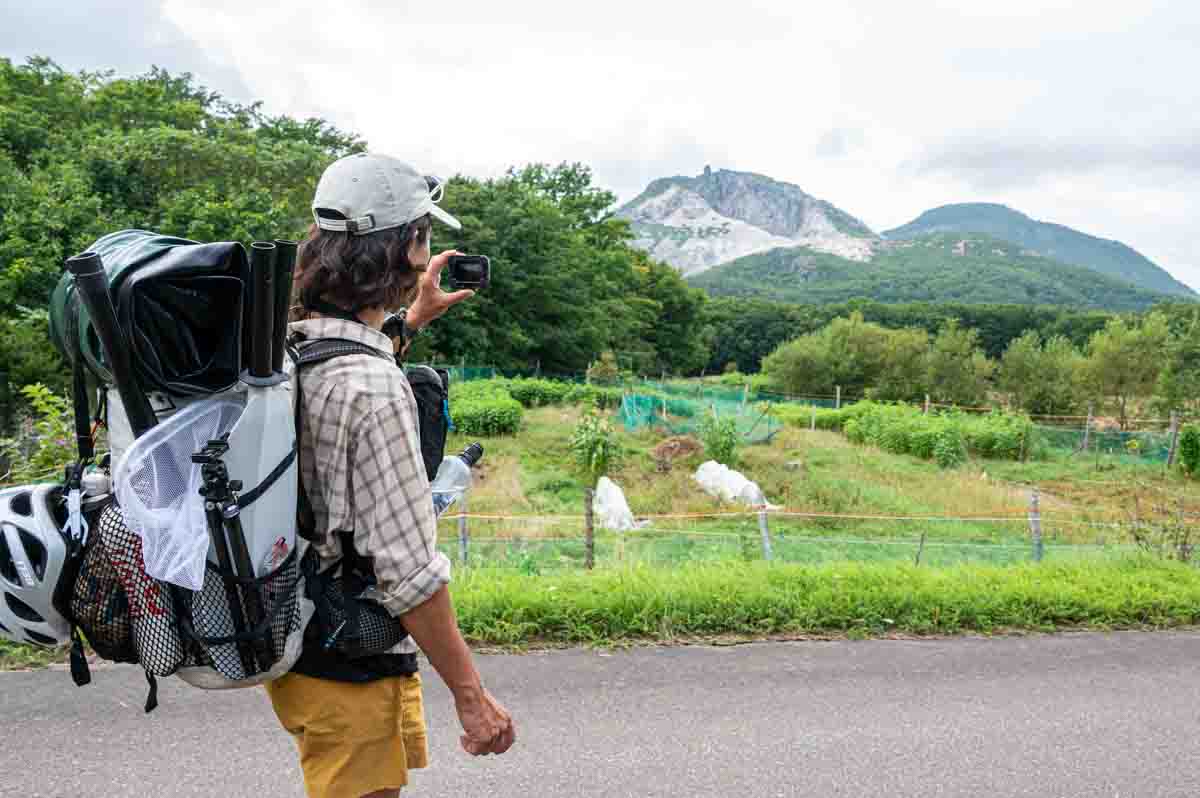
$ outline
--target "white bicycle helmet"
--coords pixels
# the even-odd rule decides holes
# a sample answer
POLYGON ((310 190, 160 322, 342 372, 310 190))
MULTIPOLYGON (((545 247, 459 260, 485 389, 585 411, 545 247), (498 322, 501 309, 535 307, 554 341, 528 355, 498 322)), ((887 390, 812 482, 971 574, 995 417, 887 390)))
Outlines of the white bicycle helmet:
POLYGON ((70 640, 70 624, 53 606, 53 597, 66 560, 66 543, 54 515, 52 502, 57 501, 58 486, 46 484, 0 490, 0 636, 20 642, 49 646, 65 644, 70 640))

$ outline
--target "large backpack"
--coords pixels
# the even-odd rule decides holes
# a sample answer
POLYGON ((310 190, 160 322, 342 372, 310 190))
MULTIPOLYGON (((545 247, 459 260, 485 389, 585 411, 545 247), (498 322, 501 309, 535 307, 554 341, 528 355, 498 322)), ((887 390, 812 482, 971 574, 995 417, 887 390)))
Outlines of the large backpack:
MULTIPOLYGON (((198 688, 233 688, 260 684, 288 672, 304 645, 319 644, 350 657, 385 651, 405 636, 401 624, 357 596, 372 580, 367 562, 344 544, 345 561, 321 570, 308 543, 314 533, 296 462, 302 396, 296 376, 309 365, 346 354, 382 354, 354 342, 327 340, 309 342, 294 352, 293 380, 226 385, 246 349, 236 334, 216 346, 196 343, 197 329, 188 328, 163 356, 155 346, 134 350, 139 384, 161 388, 155 408, 160 423, 133 441, 117 391, 109 390, 98 404, 97 415, 107 417, 114 451, 121 453, 112 470, 124 506, 91 497, 84 526, 91 533, 70 541, 67 567, 55 596, 55 605, 73 625, 72 673, 77 685, 91 681, 79 632, 102 659, 141 664, 150 683, 146 712, 156 705, 156 677, 175 674, 198 688), (184 574, 190 589, 148 575, 146 565, 151 554, 158 565, 178 554, 145 527, 164 507, 180 516, 179 501, 193 501, 199 485, 204 525, 214 531, 201 573, 184 574), (233 541, 236 530, 257 532, 241 563, 222 556, 218 540, 233 541), (252 484, 238 485, 236 474, 254 475, 252 484), (336 640, 320 630, 338 627, 336 640)), ((96 242, 93 249, 106 254, 110 281, 123 280, 126 290, 110 289, 121 325, 131 339, 149 339, 140 323, 159 329, 187 307, 167 307, 210 289, 243 298, 249 291, 230 284, 248 277, 240 245, 203 245, 127 230, 96 242)), ((111 379, 85 313, 73 303, 73 288, 66 276, 55 293, 54 337, 74 364, 76 425, 81 459, 72 472, 75 490, 91 457, 89 402, 83 374, 85 369, 103 381, 111 379)), ((431 479, 446 443, 448 379, 439 374, 435 390, 424 369, 410 370, 417 405, 424 458, 431 479)))

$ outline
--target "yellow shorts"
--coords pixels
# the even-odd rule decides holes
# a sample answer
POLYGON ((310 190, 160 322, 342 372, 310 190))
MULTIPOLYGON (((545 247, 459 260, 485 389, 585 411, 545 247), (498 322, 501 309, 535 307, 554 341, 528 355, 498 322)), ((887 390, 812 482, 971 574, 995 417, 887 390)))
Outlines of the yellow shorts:
POLYGON ((265 685, 276 714, 284 728, 296 737, 308 798, 359 798, 374 791, 404 787, 408 781, 408 770, 427 767, 428 755, 420 676, 393 677, 362 684, 329 681, 291 673, 265 685))

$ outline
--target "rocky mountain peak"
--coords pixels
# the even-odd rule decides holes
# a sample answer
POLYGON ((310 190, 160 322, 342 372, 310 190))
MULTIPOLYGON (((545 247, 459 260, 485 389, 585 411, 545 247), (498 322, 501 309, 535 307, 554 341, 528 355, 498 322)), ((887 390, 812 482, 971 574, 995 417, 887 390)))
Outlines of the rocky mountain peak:
POLYGON ((752 173, 707 167, 696 177, 673 177, 654 180, 643 193, 619 210, 618 216, 631 220, 636 245, 680 269, 686 275, 750 254, 783 247, 805 246, 855 260, 869 260, 879 238, 858 219, 790 184, 752 173))

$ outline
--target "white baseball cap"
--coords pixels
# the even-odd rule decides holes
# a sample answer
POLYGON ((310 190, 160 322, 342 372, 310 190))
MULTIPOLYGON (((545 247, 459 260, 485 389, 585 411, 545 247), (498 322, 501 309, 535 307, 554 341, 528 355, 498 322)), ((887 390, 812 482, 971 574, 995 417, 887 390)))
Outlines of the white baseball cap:
POLYGON ((439 179, 422 175, 412 166, 392 157, 378 154, 360 153, 338 159, 323 172, 317 187, 312 206, 315 221, 320 229, 347 232, 357 235, 399 227, 429 214, 456 230, 463 226, 455 217, 438 207, 444 188, 439 179), (345 218, 331 218, 321 215, 319 211, 335 211, 345 218))

